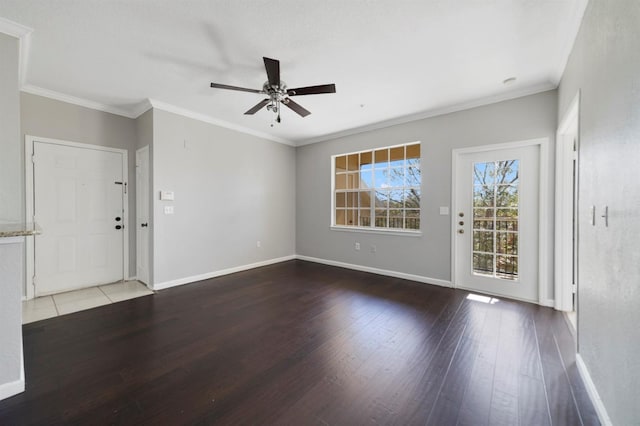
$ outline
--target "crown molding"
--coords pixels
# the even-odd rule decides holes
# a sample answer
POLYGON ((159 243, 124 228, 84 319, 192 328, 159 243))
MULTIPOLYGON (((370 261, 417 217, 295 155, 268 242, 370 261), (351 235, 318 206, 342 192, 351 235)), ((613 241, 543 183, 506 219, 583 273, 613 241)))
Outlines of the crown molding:
POLYGON ((265 133, 241 126, 203 114, 189 110, 167 103, 153 99, 149 99, 150 104, 157 109, 183 116, 189 118, 232 130, 280 143, 291 146, 297 146, 294 142, 265 133))
POLYGON ((336 139, 344 137, 407 123, 461 111, 505 101, 556 89, 558 85, 550 82, 540 84, 502 94, 486 97, 467 102, 430 110, 421 113, 404 116, 367 125, 304 140, 297 143, 297 147, 336 139))
POLYGON ((18 67, 19 84, 21 87, 25 84, 26 78, 26 73, 28 66, 29 53, 30 49, 32 28, 23 25, 0 17, 0 32, 18 39, 19 49, 18 56, 19 54, 18 67))
POLYGON ((37 86, 28 84, 21 87, 21 91, 32 94, 45 97, 64 102, 84 107, 130 118, 136 118, 137 116, 133 114, 130 110, 109 105, 81 98, 47 89, 37 86))
POLYGON ((153 108, 153 106, 151 103, 150 99, 145 99, 139 103, 132 108, 131 111, 133 118, 138 118, 149 110, 153 108))

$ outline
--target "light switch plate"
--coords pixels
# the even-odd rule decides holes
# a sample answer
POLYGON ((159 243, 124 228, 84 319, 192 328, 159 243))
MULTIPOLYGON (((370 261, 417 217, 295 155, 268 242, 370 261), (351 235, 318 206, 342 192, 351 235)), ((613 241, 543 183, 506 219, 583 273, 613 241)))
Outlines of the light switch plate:
POLYGON ((169 201, 173 201, 174 199, 174 192, 172 191, 161 191, 160 196, 160 200, 169 201))
POLYGON ((442 206, 439 208, 440 214, 441 215, 449 215, 449 207, 447 206, 442 206))
POLYGON ((164 214, 169 215, 175 214, 174 213, 174 206, 165 206, 164 209, 164 214))

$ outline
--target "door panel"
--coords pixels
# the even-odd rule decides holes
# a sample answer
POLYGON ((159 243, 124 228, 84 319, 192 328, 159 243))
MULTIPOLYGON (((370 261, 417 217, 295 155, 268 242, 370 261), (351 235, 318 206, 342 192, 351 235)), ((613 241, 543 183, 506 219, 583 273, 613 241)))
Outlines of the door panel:
POLYGON ((36 296, 118 281, 123 279, 123 258, 124 228, 116 229, 115 224, 123 225, 123 186, 115 183, 123 181, 122 153, 113 152, 34 141, 34 211, 36 219, 43 229, 43 233, 35 237, 35 256, 36 296))
POLYGON ((537 302, 539 297, 538 283, 539 207, 539 145, 524 147, 456 154, 456 183, 454 196, 456 220, 454 243, 455 282, 457 287, 513 298, 537 302))

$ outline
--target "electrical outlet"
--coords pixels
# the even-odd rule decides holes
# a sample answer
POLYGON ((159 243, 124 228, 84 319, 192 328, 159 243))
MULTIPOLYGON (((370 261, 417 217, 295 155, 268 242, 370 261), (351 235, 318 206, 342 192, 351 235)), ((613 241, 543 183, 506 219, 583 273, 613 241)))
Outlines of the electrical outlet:
POLYGON ((261 241, 257 241, 256 246, 258 248, 262 247, 261 246, 261 241))
POLYGON ((376 253, 376 245, 371 245, 370 248, 370 252, 372 253, 376 253))
POLYGON ((360 243, 358 242, 356 242, 354 247, 356 251, 359 251, 360 249, 360 243))

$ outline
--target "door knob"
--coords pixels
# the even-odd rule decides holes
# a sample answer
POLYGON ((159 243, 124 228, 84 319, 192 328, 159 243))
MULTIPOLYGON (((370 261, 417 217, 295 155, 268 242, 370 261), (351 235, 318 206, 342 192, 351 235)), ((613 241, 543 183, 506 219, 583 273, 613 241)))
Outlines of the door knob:
POLYGON ((115 217, 116 222, 117 221, 120 221, 121 219, 121 217, 115 217))
POLYGON ((458 213, 459 217, 464 217, 464 213, 462 212, 460 212, 458 213))
POLYGON ((141 227, 148 227, 148 223, 143 223, 142 222, 141 227))
POLYGON ((462 226, 464 225, 464 221, 459 221, 459 225, 462 226))
POLYGON ((117 225, 116 224, 115 229, 120 230, 118 229, 122 229, 122 226, 121 225, 117 225))
POLYGON ((463 234, 464 233, 464 229, 459 229, 458 232, 459 234, 463 234))

